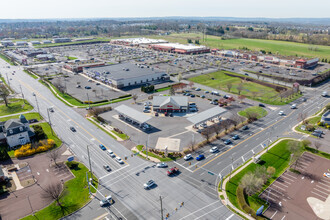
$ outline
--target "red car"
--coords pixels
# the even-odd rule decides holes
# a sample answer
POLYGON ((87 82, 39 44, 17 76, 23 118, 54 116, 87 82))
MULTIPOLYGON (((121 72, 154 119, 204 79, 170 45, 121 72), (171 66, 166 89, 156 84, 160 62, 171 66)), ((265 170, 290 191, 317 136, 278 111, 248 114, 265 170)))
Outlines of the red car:
POLYGON ((167 171, 167 175, 169 176, 178 172, 180 170, 178 168, 175 167, 171 168, 171 169, 167 171))

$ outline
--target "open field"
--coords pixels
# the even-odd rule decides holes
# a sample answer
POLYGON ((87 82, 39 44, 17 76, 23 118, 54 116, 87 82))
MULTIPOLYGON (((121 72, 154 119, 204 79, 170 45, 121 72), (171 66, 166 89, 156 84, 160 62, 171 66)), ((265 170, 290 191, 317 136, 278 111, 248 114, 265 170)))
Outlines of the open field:
MULTIPOLYGON (((264 103, 276 105, 283 105, 292 101, 293 100, 288 100, 281 102, 279 97, 279 93, 275 91, 275 89, 262 85, 252 82, 247 81, 243 81, 239 78, 225 75, 225 71, 219 71, 211 73, 202 75, 190 78, 189 80, 203 85, 229 92, 227 85, 231 83, 232 87, 229 93, 237 94, 237 96, 239 92, 236 88, 241 84, 244 86, 240 94, 244 95, 248 98, 259 101, 264 103)), ((236 73, 227 72, 231 74, 235 74, 236 73)))
MULTIPOLYGON (((24 114, 24 115, 27 120, 33 119, 37 119, 39 121, 43 119, 41 115, 40 117, 40 114, 36 112, 30 112, 32 113, 28 113, 24 114)), ((13 115, 15 116, 11 116, 0 118, 0 121, 6 121, 10 119, 19 119, 19 115, 13 115)))
POLYGON ((107 42, 110 40, 107 38, 95 38, 97 39, 82 41, 75 41, 63 43, 58 43, 46 44, 42 44, 34 46, 36 48, 53 47, 69 45, 82 44, 97 42, 107 42))
MULTIPOLYGON (((237 49, 241 48, 246 47, 251 50, 258 51, 263 50, 270 51, 274 54, 279 53, 280 55, 289 56, 315 57, 324 58, 330 59, 330 46, 314 45, 312 47, 318 47, 318 51, 312 51, 308 49, 311 46, 307 44, 298 43, 283 41, 268 40, 256 39, 244 39, 246 38, 236 39, 222 40, 221 37, 213 36, 208 35, 205 42, 200 41, 201 44, 207 46, 211 48, 228 49, 237 49)), ((156 35, 148 36, 144 36, 150 38, 163 39, 167 40, 171 42, 175 42, 187 44, 187 39, 202 39, 202 33, 183 33, 181 34, 173 34, 166 36, 160 36, 156 35)))

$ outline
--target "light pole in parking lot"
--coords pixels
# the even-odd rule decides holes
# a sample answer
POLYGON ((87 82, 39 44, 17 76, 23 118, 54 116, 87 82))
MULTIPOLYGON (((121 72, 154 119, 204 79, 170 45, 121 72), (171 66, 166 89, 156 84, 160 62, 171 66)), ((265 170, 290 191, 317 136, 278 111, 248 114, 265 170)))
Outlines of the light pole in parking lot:
POLYGON ((51 129, 52 135, 54 135, 53 132, 53 130, 50 116, 49 112, 49 108, 47 108, 48 120, 49 118, 49 124, 51 129))
POLYGON ((87 151, 89 163, 90 168, 91 178, 93 181, 93 175, 91 163, 89 149, 89 145, 87 145, 87 151))
POLYGON ((88 102, 89 106, 89 110, 91 107, 90 106, 90 102, 88 92, 86 93, 87 95, 88 102))
POLYGON ((39 115, 40 115, 40 111, 38 103, 36 94, 33 92, 32 94, 35 98, 38 110, 39 115))

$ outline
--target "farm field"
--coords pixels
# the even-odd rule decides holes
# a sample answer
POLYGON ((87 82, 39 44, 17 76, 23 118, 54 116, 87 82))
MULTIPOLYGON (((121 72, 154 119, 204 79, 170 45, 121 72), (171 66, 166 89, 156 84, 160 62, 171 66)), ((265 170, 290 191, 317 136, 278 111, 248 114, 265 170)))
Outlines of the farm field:
MULTIPOLYGON (((239 92, 237 89, 238 85, 241 84, 244 86, 240 94, 245 96, 248 98, 268 104, 279 105, 283 105, 293 101, 293 99, 280 101, 279 94, 275 89, 262 85, 252 82, 244 81, 239 78, 226 75, 224 70, 211 73, 202 75, 190 78, 190 81, 224 91, 229 92, 227 86, 230 83, 232 86, 230 93, 237 94, 237 96, 239 92)), ((299 97, 294 97, 297 98, 299 97)))
POLYGON ((264 50, 268 52, 270 51, 274 54, 278 54, 286 56, 310 57, 314 57, 325 58, 330 59, 330 47, 321 45, 313 45, 311 46, 319 48, 317 51, 312 51, 307 49, 312 45, 292 42, 271 40, 255 39, 245 39, 247 38, 234 39, 222 40, 221 37, 213 36, 208 35, 205 42, 202 42, 202 33, 181 33, 179 34, 173 34, 166 36, 150 35, 152 36, 144 36, 150 38, 163 39, 167 40, 171 42, 176 42, 180 43, 187 44, 187 39, 192 39, 193 41, 196 39, 200 39, 200 43, 211 48, 226 49, 237 49, 241 48, 246 47, 251 50, 256 51, 264 50))

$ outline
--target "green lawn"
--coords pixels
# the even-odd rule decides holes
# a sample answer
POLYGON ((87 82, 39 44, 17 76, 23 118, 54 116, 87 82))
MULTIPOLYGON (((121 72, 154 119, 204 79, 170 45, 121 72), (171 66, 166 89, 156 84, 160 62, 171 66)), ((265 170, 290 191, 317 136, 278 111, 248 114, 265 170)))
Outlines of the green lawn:
POLYGON ((279 94, 275 89, 262 85, 253 82, 245 81, 237 77, 229 76, 224 73, 227 73, 236 75, 240 75, 238 74, 226 71, 218 71, 216 72, 202 75, 190 78, 189 80, 193 82, 208 86, 213 88, 218 89, 229 92, 227 85, 229 83, 233 84, 231 89, 229 93, 238 94, 237 88, 239 84, 243 83, 243 90, 241 91, 241 95, 245 95, 248 98, 268 104, 279 105, 283 105, 288 103, 300 97, 298 95, 292 98, 287 100, 285 99, 281 102, 279 94), (214 78, 214 80, 211 79, 214 78))
POLYGON ((39 79, 37 78, 39 77, 29 71, 27 70, 23 70, 23 71, 33 78, 35 79, 39 79))
POLYGON ((25 99, 25 104, 23 99, 10 99, 9 102, 8 107, 7 107, 2 100, 0 103, 0 116, 10 115, 11 114, 15 114, 17 113, 29 111, 33 109, 33 105, 32 107, 25 99))
POLYGON ((240 116, 247 117, 247 112, 251 112, 250 113, 254 112, 258 113, 258 117, 257 118, 259 119, 266 116, 267 115, 267 111, 263 108, 258 106, 251 106, 253 107, 246 108, 246 109, 239 112, 238 113, 240 116))
POLYGON ((130 137, 125 134, 126 133, 121 133, 121 134, 113 130, 111 132, 118 136, 119 137, 123 140, 126 140, 130 137))
POLYGON ((11 65, 15 65, 16 64, 12 62, 8 57, 1 53, 0 54, 0 58, 1 58, 11 65))
MULTIPOLYGON (((313 45, 313 47, 317 47, 319 49, 315 51, 307 49, 311 46, 308 44, 299 43, 284 41, 269 40, 257 39, 249 39, 243 38, 223 40, 222 41, 221 37, 213 36, 208 35, 205 42, 200 41, 201 44, 207 46, 211 48, 226 49, 237 49, 245 47, 253 51, 259 51, 261 50, 270 51, 274 54, 278 53, 285 56, 293 56, 314 57, 325 58, 330 59, 330 47, 321 45, 313 45)), ((161 36, 157 35, 147 36, 150 38, 163 39, 167 40, 171 42, 176 42, 180 43, 187 44, 187 39, 191 39, 193 40, 198 38, 201 39, 203 38, 202 33, 182 33, 178 34, 173 34, 166 36, 161 36)))
POLYGON ((67 59, 70 60, 76 60, 78 58, 76 57, 67 56, 67 59))
POLYGON ((50 125, 46 122, 41 123, 37 124, 40 125, 43 129, 43 130, 45 133, 48 139, 53 139, 55 142, 56 147, 59 147, 62 143, 62 141, 57 137, 55 132, 53 130, 53 134, 52 134, 50 125))
MULTIPOLYGON (((35 213, 35 217, 30 215, 22 219, 27 220, 41 219, 54 220, 59 219, 77 210, 86 204, 90 200, 88 187, 86 179, 86 173, 88 170, 83 164, 79 163, 78 167, 70 170, 74 174, 75 178, 64 183, 64 186, 69 193, 63 197, 60 201, 63 206, 65 211, 63 216, 61 208, 54 202, 47 207, 35 213)), ((91 192, 95 193, 95 189, 91 188, 91 192)), ((97 188, 98 183, 95 183, 95 187, 97 188)))
POLYGON ((104 132, 114 139, 117 140, 117 138, 112 134, 106 130, 101 126, 99 124, 88 118, 87 118, 89 121, 95 125, 104 132))
MULTIPOLYGON (((28 120, 33 119, 37 119, 39 121, 43 119, 42 116, 39 115, 41 114, 34 112, 30 113, 28 113, 24 114, 25 118, 28 120)), ((0 121, 6 121, 10 119, 18 119, 19 117, 19 115, 13 115, 15 116, 11 116, 0 118, 0 121)))
MULTIPOLYGON (((283 173, 288 166, 290 158, 290 152, 288 149, 288 142, 291 140, 283 140, 273 147, 267 152, 261 156, 261 162, 258 164, 252 163, 246 167, 240 172, 229 180, 226 185, 226 189, 227 195, 231 203, 237 207, 239 207, 237 200, 236 194, 236 190, 239 184, 242 177, 248 172, 253 172, 257 166, 261 166, 260 163, 261 163, 266 167, 272 166, 276 169, 275 176, 269 180, 264 186, 261 192, 265 189, 279 176, 283 173)), ((265 205, 265 201, 258 198, 258 193, 254 195, 247 198, 247 202, 250 206, 250 207, 256 211, 261 205, 265 205)))

